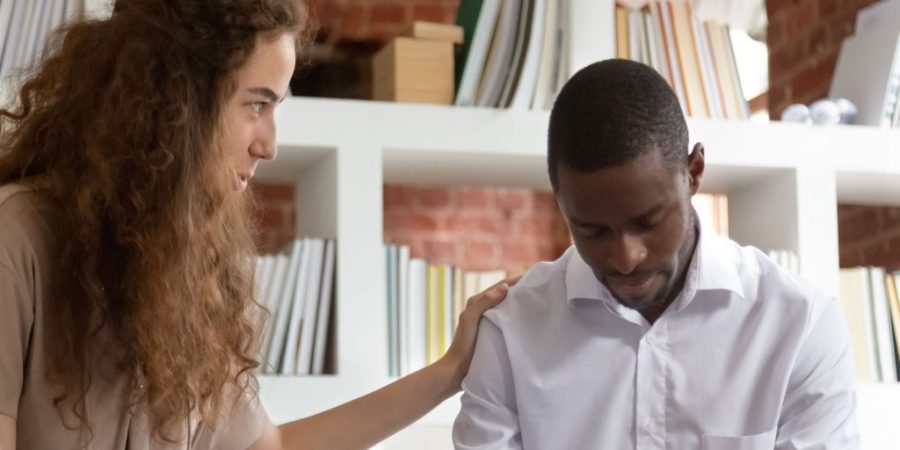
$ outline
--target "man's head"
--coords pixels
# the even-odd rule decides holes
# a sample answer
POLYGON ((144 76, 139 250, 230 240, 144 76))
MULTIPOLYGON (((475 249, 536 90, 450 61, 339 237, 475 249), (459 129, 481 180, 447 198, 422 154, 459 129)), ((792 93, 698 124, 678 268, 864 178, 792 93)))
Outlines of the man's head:
POLYGON ((661 312, 677 292, 694 246, 694 217, 689 198, 698 191, 703 170, 703 148, 698 144, 689 156, 687 126, 677 98, 664 79, 648 66, 626 60, 608 60, 583 68, 564 86, 551 111, 548 141, 549 174, 560 208, 568 223, 578 252, 591 267, 595 275, 622 304, 643 312, 661 312))

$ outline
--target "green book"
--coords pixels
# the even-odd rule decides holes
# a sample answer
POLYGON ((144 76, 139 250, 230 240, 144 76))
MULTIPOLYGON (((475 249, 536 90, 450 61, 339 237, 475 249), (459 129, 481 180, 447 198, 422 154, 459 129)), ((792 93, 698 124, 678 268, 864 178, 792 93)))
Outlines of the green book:
POLYGON ((457 47, 457 51, 455 61, 455 89, 459 88, 460 83, 465 63, 467 59, 477 22, 482 9, 483 0, 462 0, 459 7, 456 22, 457 25, 463 28, 463 42, 461 46, 457 47))

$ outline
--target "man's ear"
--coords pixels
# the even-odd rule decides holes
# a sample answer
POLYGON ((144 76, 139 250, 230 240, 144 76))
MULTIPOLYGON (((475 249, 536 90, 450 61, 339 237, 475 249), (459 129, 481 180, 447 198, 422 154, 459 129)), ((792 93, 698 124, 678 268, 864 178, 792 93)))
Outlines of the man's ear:
POLYGON ((699 191, 703 174, 705 169, 705 150, 703 144, 698 142, 695 145, 689 156, 688 164, 689 186, 691 191, 691 195, 695 194, 699 191))

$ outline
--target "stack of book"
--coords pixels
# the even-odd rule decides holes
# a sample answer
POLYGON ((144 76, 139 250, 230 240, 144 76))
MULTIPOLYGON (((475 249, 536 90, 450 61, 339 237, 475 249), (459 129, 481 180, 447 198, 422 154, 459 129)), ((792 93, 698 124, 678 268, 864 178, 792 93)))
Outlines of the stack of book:
POLYGON ((85 7, 81 0, 38 1, 34 0, 2 0, 0 4, 0 80, 30 66, 39 58, 52 31, 67 21, 79 17, 85 7))
POLYGON ((386 261, 386 299, 388 339, 388 367, 390 376, 399 376, 410 373, 438 360, 446 351, 452 341, 458 318, 464 308, 467 299, 506 278, 506 271, 468 271, 449 265, 431 263, 423 258, 410 258, 410 248, 404 245, 386 244, 384 249, 386 261))
POLYGON ((685 0, 656 0, 628 3, 645 5, 641 8, 627 8, 610 0, 461 0, 457 22, 464 30, 464 43, 456 59, 457 74, 455 104, 459 106, 476 106, 518 109, 549 109, 562 86, 573 74, 588 64, 617 56, 643 62, 653 67, 665 77, 678 95, 686 113, 691 116, 742 119, 749 117, 749 107, 743 96, 728 28, 713 22, 700 23, 692 13, 690 3, 685 0))
POLYGON ((335 244, 333 240, 303 238, 294 240, 276 254, 259 256, 256 262, 255 291, 256 298, 270 313, 254 318, 261 338, 259 345, 262 374, 289 375, 325 374, 326 357, 329 352, 329 326, 334 298, 335 244))
POLYGON ((630 9, 620 4, 616 5, 616 56, 641 62, 655 68, 669 83, 678 97, 686 114, 695 117, 733 119, 745 119, 749 117, 749 106, 743 94, 728 27, 711 21, 701 23, 693 13, 691 3, 684 0, 660 0, 651 2, 639 9, 630 9))
POLYGON ((727 195, 721 194, 699 193, 691 196, 691 203, 695 210, 700 221, 701 229, 723 237, 728 237, 728 199, 727 195))
POLYGON ((897 382, 900 369, 900 299, 897 292, 900 287, 900 271, 892 272, 880 267, 854 267, 840 270, 840 300, 849 328, 857 377, 858 381, 871 382, 897 382))
POLYGON ((465 41, 456 59, 457 69, 455 104, 459 106, 477 106, 519 109, 545 109, 550 106, 562 84, 579 69, 593 62, 614 57, 613 8, 612 0, 461 0, 457 22, 465 31, 465 41))

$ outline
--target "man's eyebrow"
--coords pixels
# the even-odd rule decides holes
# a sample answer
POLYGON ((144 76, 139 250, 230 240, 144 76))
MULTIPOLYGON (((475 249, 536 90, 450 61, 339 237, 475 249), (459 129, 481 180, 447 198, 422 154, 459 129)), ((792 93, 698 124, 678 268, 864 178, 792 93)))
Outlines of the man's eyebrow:
POLYGON ((643 213, 636 217, 635 219, 639 220, 651 217, 652 216, 664 209, 665 203, 660 203, 643 213))
POLYGON ((283 100, 283 96, 281 99, 273 90, 265 87, 257 87, 248 89, 249 92, 265 97, 271 101, 277 103, 281 102, 283 100))
MULTIPOLYGON (((666 205, 665 203, 659 203, 642 213, 629 219, 631 222, 645 220, 664 209, 666 205)), ((581 220, 583 219, 572 217, 571 221, 573 225, 583 227, 589 227, 606 226, 606 225, 589 221, 581 220)))

